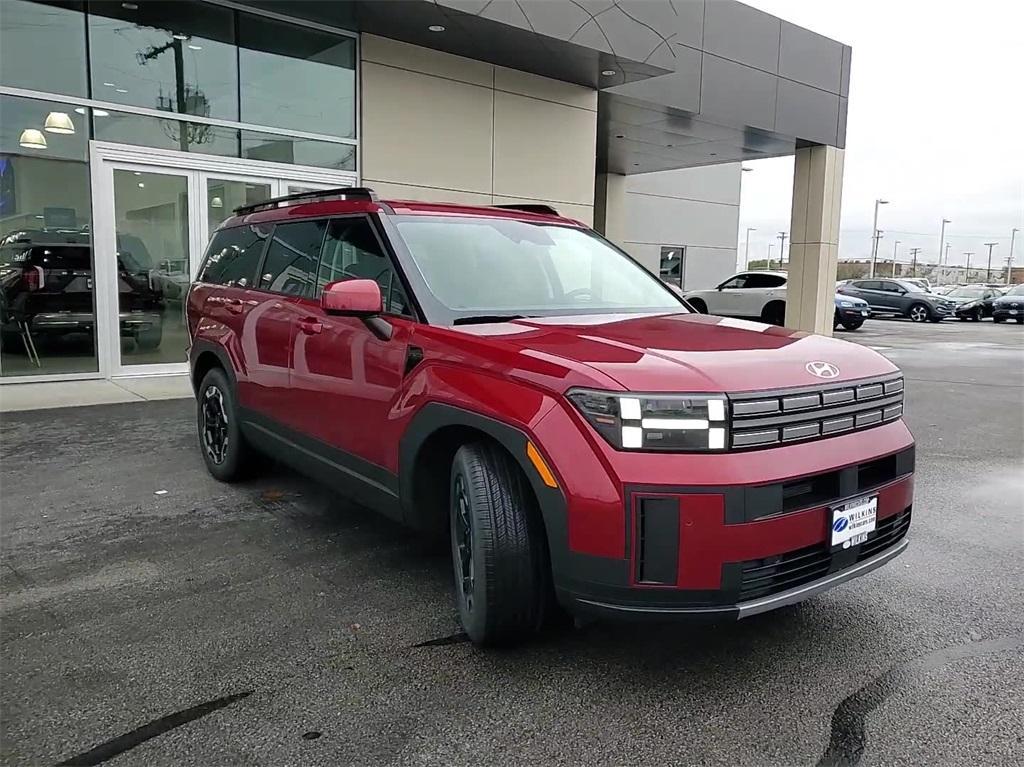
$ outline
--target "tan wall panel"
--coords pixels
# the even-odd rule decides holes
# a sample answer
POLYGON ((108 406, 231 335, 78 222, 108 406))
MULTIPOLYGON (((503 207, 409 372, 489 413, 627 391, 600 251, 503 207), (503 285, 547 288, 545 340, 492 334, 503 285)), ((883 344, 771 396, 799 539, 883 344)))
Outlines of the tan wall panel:
POLYGON ((417 72, 484 86, 490 88, 493 84, 493 66, 487 63, 373 35, 365 34, 361 38, 361 50, 362 60, 406 69, 417 72))
POLYGON ((497 195, 554 200, 593 206, 596 135, 596 113, 576 108, 502 92, 494 92, 494 178, 493 193, 497 195))
POLYGON ((490 89, 364 61, 362 68, 363 94, 362 123, 362 177, 387 181, 489 194, 491 190, 491 174, 493 93, 490 89))
POLYGON ((496 90, 559 103, 597 112, 597 92, 589 88, 507 68, 496 66, 494 70, 494 86, 496 90))
POLYGON ((412 200, 432 202, 446 202, 470 205, 491 205, 491 195, 432 187, 393 183, 379 180, 364 178, 363 183, 374 190, 381 199, 404 200, 412 200))

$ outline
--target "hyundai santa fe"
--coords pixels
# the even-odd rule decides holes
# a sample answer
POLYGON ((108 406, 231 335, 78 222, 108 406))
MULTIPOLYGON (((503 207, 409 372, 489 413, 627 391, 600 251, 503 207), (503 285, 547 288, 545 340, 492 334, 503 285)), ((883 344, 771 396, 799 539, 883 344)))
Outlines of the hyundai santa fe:
POLYGON ((216 231, 186 304, 201 453, 212 476, 229 482, 254 469, 254 450, 268 454, 427 536, 449 541, 458 614, 468 637, 482 645, 524 640, 555 613, 631 619, 742 618, 791 604, 881 566, 905 550, 912 509, 914 441, 902 419, 904 378, 889 360, 863 346, 765 324, 693 313, 675 292, 589 228, 542 206, 484 207, 380 200, 367 188, 301 194, 241 208, 216 231))

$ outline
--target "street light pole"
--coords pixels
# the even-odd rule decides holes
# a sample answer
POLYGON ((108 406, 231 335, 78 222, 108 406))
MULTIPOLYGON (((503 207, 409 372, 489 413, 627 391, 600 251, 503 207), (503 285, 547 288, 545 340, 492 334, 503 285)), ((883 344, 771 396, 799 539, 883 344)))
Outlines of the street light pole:
POLYGON ((897 240, 894 243, 893 255, 892 270, 891 276, 895 279, 897 268, 896 264, 897 254, 897 248, 901 241, 897 240))
POLYGON ((785 241, 789 235, 785 232, 779 232, 780 246, 780 257, 779 261, 780 267, 781 270, 784 261, 785 255, 784 256, 785 248, 785 241))
POLYGON ((970 281, 970 265, 971 257, 975 254, 972 252, 965 252, 966 260, 965 281, 969 283, 970 281))
POLYGON ((747 227, 746 232, 745 256, 744 259, 744 270, 748 268, 749 264, 749 237, 751 232, 757 229, 753 227, 747 227))
POLYGON ((767 269, 767 270, 771 271, 772 257, 772 248, 774 247, 774 243, 771 241, 768 245, 767 269))
POLYGON ((940 239, 938 257, 940 268, 942 265, 943 256, 944 238, 944 232, 946 223, 951 223, 951 220, 943 218, 942 220, 940 232, 940 239))
POLYGON ((874 202, 874 223, 871 224, 871 269, 868 276, 874 276, 874 264, 879 256, 879 205, 889 205, 889 201, 880 198, 874 202))
POLYGON ((993 247, 999 243, 991 242, 989 243, 983 243, 989 248, 988 255, 988 260, 986 272, 986 283, 992 282, 991 273, 991 269, 992 253, 993 247))
POLYGON ((1011 234, 1010 253, 1009 251, 1006 279, 1006 284, 1009 285, 1011 280, 1011 271, 1014 254, 1015 235, 1019 231, 1017 228, 1013 228, 1011 234))
POLYGON ((911 248, 912 266, 912 277, 916 278, 917 260, 917 254, 920 252, 921 248, 911 248))

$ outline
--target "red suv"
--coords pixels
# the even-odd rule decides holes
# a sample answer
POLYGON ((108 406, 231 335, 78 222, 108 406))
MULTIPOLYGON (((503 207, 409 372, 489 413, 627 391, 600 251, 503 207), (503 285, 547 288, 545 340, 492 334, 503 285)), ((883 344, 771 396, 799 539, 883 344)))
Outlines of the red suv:
POLYGON ((506 643, 529 636, 558 605, 573 613, 631 618, 710 617, 741 618, 793 603, 878 567, 904 551, 912 506, 914 442, 902 419, 904 379, 890 361, 863 346, 753 322, 696 314, 670 288, 587 227, 541 206, 478 207, 379 200, 369 189, 343 189, 287 197, 240 209, 217 230, 187 302, 191 368, 198 404, 198 432, 204 459, 213 476, 229 482, 251 467, 253 449, 278 458, 427 535, 450 535, 457 607, 466 633, 478 644, 506 643))

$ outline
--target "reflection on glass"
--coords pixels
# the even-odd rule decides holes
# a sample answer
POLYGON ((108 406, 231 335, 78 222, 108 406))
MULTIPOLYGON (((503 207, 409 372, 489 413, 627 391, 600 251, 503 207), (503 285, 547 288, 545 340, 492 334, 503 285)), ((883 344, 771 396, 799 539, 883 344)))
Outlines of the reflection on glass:
POLYGON ((210 178, 207 182, 207 203, 209 230, 213 232, 222 222, 232 216, 235 208, 245 205, 249 205, 269 199, 271 195, 271 189, 269 184, 216 179, 210 178))
POLYGON ((97 371, 94 335, 93 267, 90 234, 90 190, 87 157, 88 129, 84 118, 74 113, 73 106, 0 95, 0 248, 0 372, 4 377, 97 371), (55 133, 44 130, 50 114, 68 115, 75 133, 55 133), (26 148, 21 145, 24 130, 36 130, 43 138, 43 148, 26 148))
POLYGON ((189 284, 189 239, 187 177, 176 175, 117 170, 113 174, 119 298, 119 318, 122 364, 176 363, 184 361, 187 338, 183 313, 183 303, 189 284))
POLYGON ((150 117, 125 113, 112 112, 104 116, 94 116, 94 137, 98 140, 229 157, 238 157, 238 131, 231 128, 150 117))
POLYGON ((238 90, 233 14, 231 10, 199 2, 90 2, 89 32, 93 97, 101 100, 186 114, 238 120, 237 94, 238 90))
POLYGON ((239 17, 239 80, 241 88, 241 121, 253 124, 347 137, 355 136, 355 39, 241 13, 239 17))
POLYGON ((345 170, 355 170, 355 149, 353 145, 266 134, 243 130, 241 134, 242 156, 251 159, 345 170))
POLYGON ((85 42, 85 16, 80 10, 19 0, 3 0, 0 27, 0 81, 5 85, 40 91, 86 97, 85 42))

